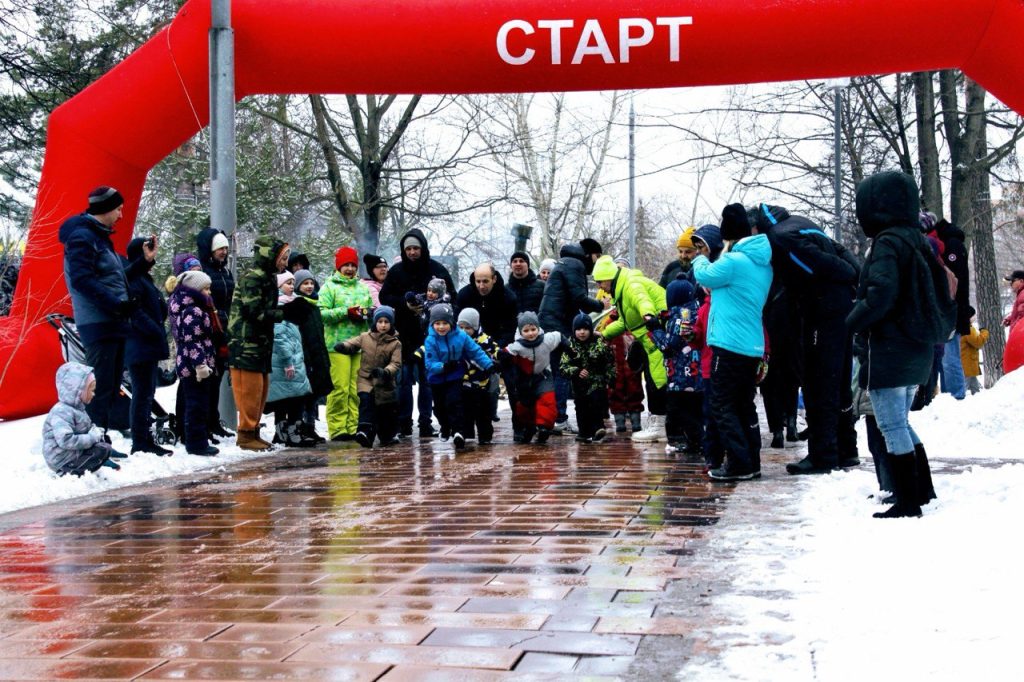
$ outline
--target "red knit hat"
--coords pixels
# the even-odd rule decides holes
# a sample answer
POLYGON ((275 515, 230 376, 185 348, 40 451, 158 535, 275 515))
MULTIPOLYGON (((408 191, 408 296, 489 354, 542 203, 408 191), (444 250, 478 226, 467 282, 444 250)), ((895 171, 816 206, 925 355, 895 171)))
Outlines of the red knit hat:
POLYGON ((342 246, 335 253, 335 268, 339 270, 344 264, 354 264, 358 265, 358 256, 356 250, 349 246, 342 246))

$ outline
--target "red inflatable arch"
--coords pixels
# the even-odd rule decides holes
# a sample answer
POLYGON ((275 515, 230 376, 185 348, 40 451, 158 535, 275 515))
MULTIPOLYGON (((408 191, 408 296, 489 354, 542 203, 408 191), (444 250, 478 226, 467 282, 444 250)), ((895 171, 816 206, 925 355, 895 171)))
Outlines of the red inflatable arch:
MULTIPOLYGON (((233 0, 237 97, 262 93, 451 93, 590 90, 748 83, 959 67, 1013 109, 1024 112, 1024 56, 1019 47, 1024 27, 1024 2, 1013 0, 801 0, 751 2, 747 0, 586 0, 557 4, 546 0, 377 0, 361 3, 332 0, 233 0)), ((127 199, 115 242, 123 250, 130 236, 147 171, 208 122, 208 0, 190 0, 169 25, 117 67, 53 112, 49 121, 46 155, 12 314, 0 322, 0 418, 16 418, 45 412, 54 401, 53 373, 61 361, 55 334, 42 322, 46 312, 70 311, 56 230, 65 218, 84 209, 87 191, 101 184, 115 185, 127 199)))

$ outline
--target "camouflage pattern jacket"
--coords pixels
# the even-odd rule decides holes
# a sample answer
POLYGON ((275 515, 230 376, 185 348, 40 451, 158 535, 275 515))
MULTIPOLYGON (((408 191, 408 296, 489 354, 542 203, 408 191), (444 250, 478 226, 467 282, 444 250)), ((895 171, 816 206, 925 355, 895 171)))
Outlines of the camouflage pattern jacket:
POLYGON ((595 335, 586 343, 580 342, 573 334, 568 343, 568 348, 561 358, 560 371, 571 380, 576 387, 585 387, 586 393, 591 393, 597 390, 607 390, 614 380, 615 376, 615 359, 612 350, 602 339, 595 335), (588 372, 588 377, 583 380, 579 375, 585 368, 588 372))
POLYGON ((274 344, 274 324, 283 320, 283 312, 277 305, 276 260, 281 251, 287 246, 283 240, 267 235, 262 235, 255 241, 253 262, 240 276, 232 301, 228 325, 229 347, 229 367, 243 370, 269 374, 272 370, 272 352, 274 344))

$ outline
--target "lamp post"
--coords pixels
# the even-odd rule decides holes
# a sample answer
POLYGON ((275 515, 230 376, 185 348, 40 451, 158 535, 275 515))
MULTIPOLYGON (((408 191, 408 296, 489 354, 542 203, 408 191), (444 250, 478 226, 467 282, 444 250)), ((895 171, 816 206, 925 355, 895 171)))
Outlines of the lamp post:
POLYGON ((833 91, 834 103, 834 217, 833 238, 838 241, 840 237, 842 206, 841 155, 841 119, 842 91, 850 85, 850 78, 842 78, 829 81, 827 88, 833 91))
POLYGON ((636 252, 636 228, 635 205, 635 116, 633 96, 631 92, 630 99, 628 145, 628 165, 629 183, 628 232, 629 238, 628 251, 629 263, 631 267, 637 267, 636 252))
POLYGON ((514 238, 514 251, 526 252, 526 245, 531 236, 533 227, 525 224, 515 223, 512 227, 511 233, 514 238))

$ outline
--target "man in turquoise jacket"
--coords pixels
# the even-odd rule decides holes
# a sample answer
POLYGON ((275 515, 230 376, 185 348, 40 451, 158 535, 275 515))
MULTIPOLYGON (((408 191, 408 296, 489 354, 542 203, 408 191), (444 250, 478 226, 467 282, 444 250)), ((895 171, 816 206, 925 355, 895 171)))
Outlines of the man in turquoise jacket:
POLYGON ((717 426, 726 454, 724 465, 708 473, 715 480, 748 480, 760 476, 760 434, 755 402, 757 369, 765 351, 765 337, 762 322, 762 311, 772 282, 771 249, 767 236, 755 233, 741 204, 731 204, 722 211, 721 235, 727 243, 726 251, 712 264, 704 252, 691 263, 697 283, 713 291, 706 340, 713 352, 711 381, 715 389, 711 400, 712 418, 717 426))

